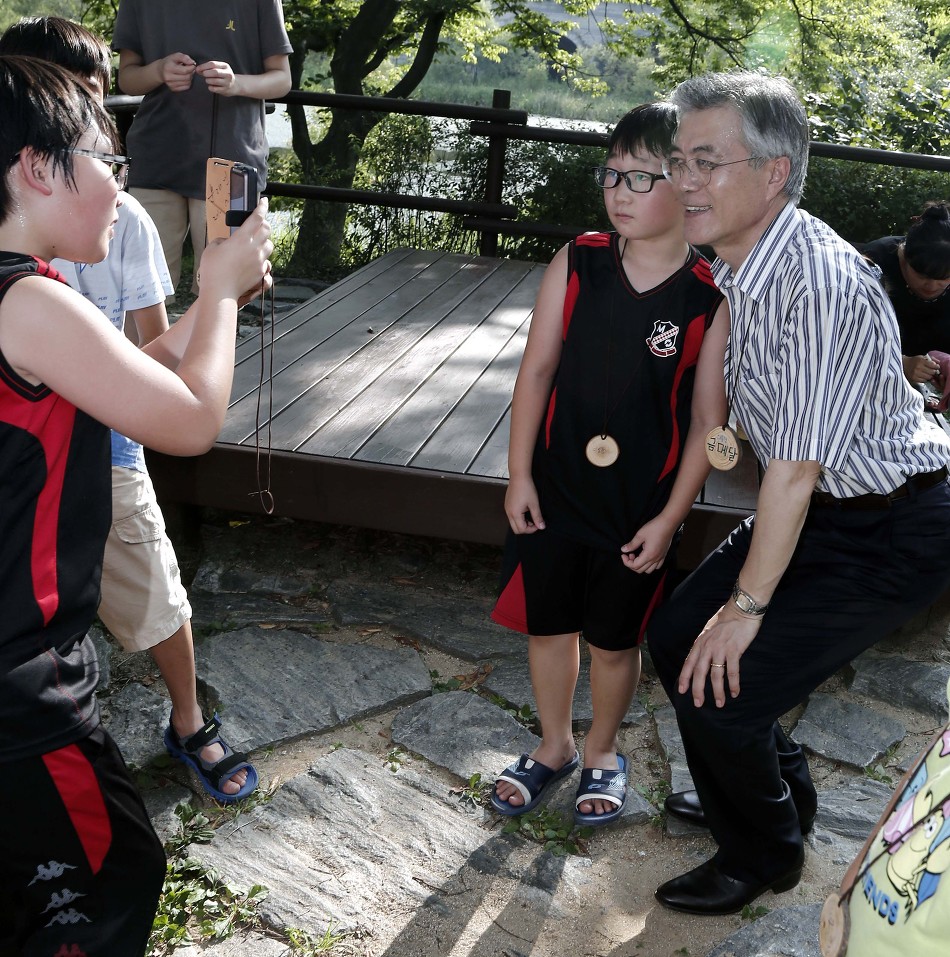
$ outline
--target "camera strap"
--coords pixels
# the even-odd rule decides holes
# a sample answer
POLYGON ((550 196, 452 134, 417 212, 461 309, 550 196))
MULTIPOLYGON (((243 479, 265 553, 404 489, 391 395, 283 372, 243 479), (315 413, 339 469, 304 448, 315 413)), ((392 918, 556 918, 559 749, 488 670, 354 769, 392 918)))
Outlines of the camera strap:
POLYGON ((260 370, 255 419, 255 466, 258 489, 248 495, 258 497, 262 508, 268 516, 275 511, 275 503, 271 488, 272 462, 273 373, 274 369, 275 323, 275 301, 273 281, 267 296, 262 279, 260 302, 261 321, 260 332, 260 370), (261 435, 262 428, 261 417, 261 410, 265 381, 265 368, 266 372, 267 394, 266 445, 262 456, 261 435), (269 299, 269 343, 266 331, 265 298, 269 299), (265 349, 268 353, 269 359, 265 361, 265 349))

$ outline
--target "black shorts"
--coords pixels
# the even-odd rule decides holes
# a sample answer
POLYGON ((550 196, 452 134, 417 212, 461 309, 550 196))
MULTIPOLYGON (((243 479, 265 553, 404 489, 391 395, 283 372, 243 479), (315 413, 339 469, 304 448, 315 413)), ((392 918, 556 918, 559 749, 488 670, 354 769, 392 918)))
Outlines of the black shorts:
POLYGON ((5 784, 0 830, 4 859, 4 876, 0 884, 0 957, 41 957, 84 955, 91 957, 140 957, 145 951, 165 873, 165 855, 118 749, 109 736, 99 728, 80 741, 44 755, 1 763, 5 784))
POLYGON ((619 549, 609 552, 570 540, 548 529, 525 535, 509 534, 506 543, 500 594, 490 617, 498 623, 525 634, 536 636, 582 633, 589 645, 606 650, 627 650, 642 642, 649 617, 665 596, 669 569, 673 562, 673 547, 662 568, 650 574, 638 574, 624 566, 619 549))

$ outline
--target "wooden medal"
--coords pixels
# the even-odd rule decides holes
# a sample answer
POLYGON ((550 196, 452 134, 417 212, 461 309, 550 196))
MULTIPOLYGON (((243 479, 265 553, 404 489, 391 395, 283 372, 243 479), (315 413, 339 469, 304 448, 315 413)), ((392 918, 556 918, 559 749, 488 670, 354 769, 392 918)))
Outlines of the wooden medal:
POLYGON ((823 957, 844 957, 847 948, 850 926, 850 920, 847 902, 841 900, 837 893, 832 892, 825 900, 820 916, 819 933, 820 948, 823 957))
POLYGON ((718 470, 725 471, 730 470, 737 465, 741 457, 741 449, 735 432, 728 425, 714 427, 708 432, 705 441, 707 458, 712 466, 718 470))
POLYGON ((588 461, 596 467, 607 467, 613 464, 619 457, 619 445, 613 437, 606 435, 594 435, 588 442, 585 448, 585 454, 588 461))

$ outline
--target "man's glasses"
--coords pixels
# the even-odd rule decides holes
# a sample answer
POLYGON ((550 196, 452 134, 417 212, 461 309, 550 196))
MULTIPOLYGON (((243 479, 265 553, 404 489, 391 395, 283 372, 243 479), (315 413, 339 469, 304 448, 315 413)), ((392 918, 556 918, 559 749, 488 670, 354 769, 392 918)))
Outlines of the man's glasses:
POLYGON ((700 158, 689 161, 679 157, 670 158, 664 161, 661 168, 666 179, 673 183, 678 183, 688 174, 701 186, 708 185, 714 172, 719 168, 757 160, 757 156, 751 156, 743 159, 719 163, 700 158))
POLYGON ((110 166, 112 174, 120 191, 126 188, 128 177, 130 158, 125 156, 78 148, 72 148, 67 151, 75 155, 87 156, 101 161, 110 166))
POLYGON ((664 179, 664 173, 656 174, 640 170, 619 171, 609 167, 595 167, 593 171, 595 183, 601 188, 608 189, 617 187, 622 179, 630 191, 638 193, 649 193, 652 189, 655 182, 664 179))

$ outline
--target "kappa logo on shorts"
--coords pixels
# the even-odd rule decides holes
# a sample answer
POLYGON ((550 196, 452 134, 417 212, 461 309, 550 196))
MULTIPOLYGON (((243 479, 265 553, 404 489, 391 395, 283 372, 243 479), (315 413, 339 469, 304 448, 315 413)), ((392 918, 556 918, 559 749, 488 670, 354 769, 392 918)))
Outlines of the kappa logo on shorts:
POLYGON ((66 911, 60 911, 53 916, 46 926, 47 928, 57 924, 65 925, 70 924, 76 924, 82 921, 89 923, 93 923, 90 919, 80 912, 76 911, 73 907, 66 911))
POLYGON ((56 892, 52 894, 49 902, 43 913, 53 910, 61 909, 77 900, 77 899, 86 895, 71 891, 67 888, 64 888, 61 894, 56 892))
POLYGON ((676 354, 676 340, 680 330, 678 326, 669 320, 656 320, 651 335, 645 340, 650 352, 659 357, 668 357, 676 354))
POLYGON ((76 869, 76 866, 54 861, 49 861, 48 865, 40 864, 37 869, 37 873, 28 886, 31 886, 38 881, 48 881, 60 878, 68 870, 76 869))

